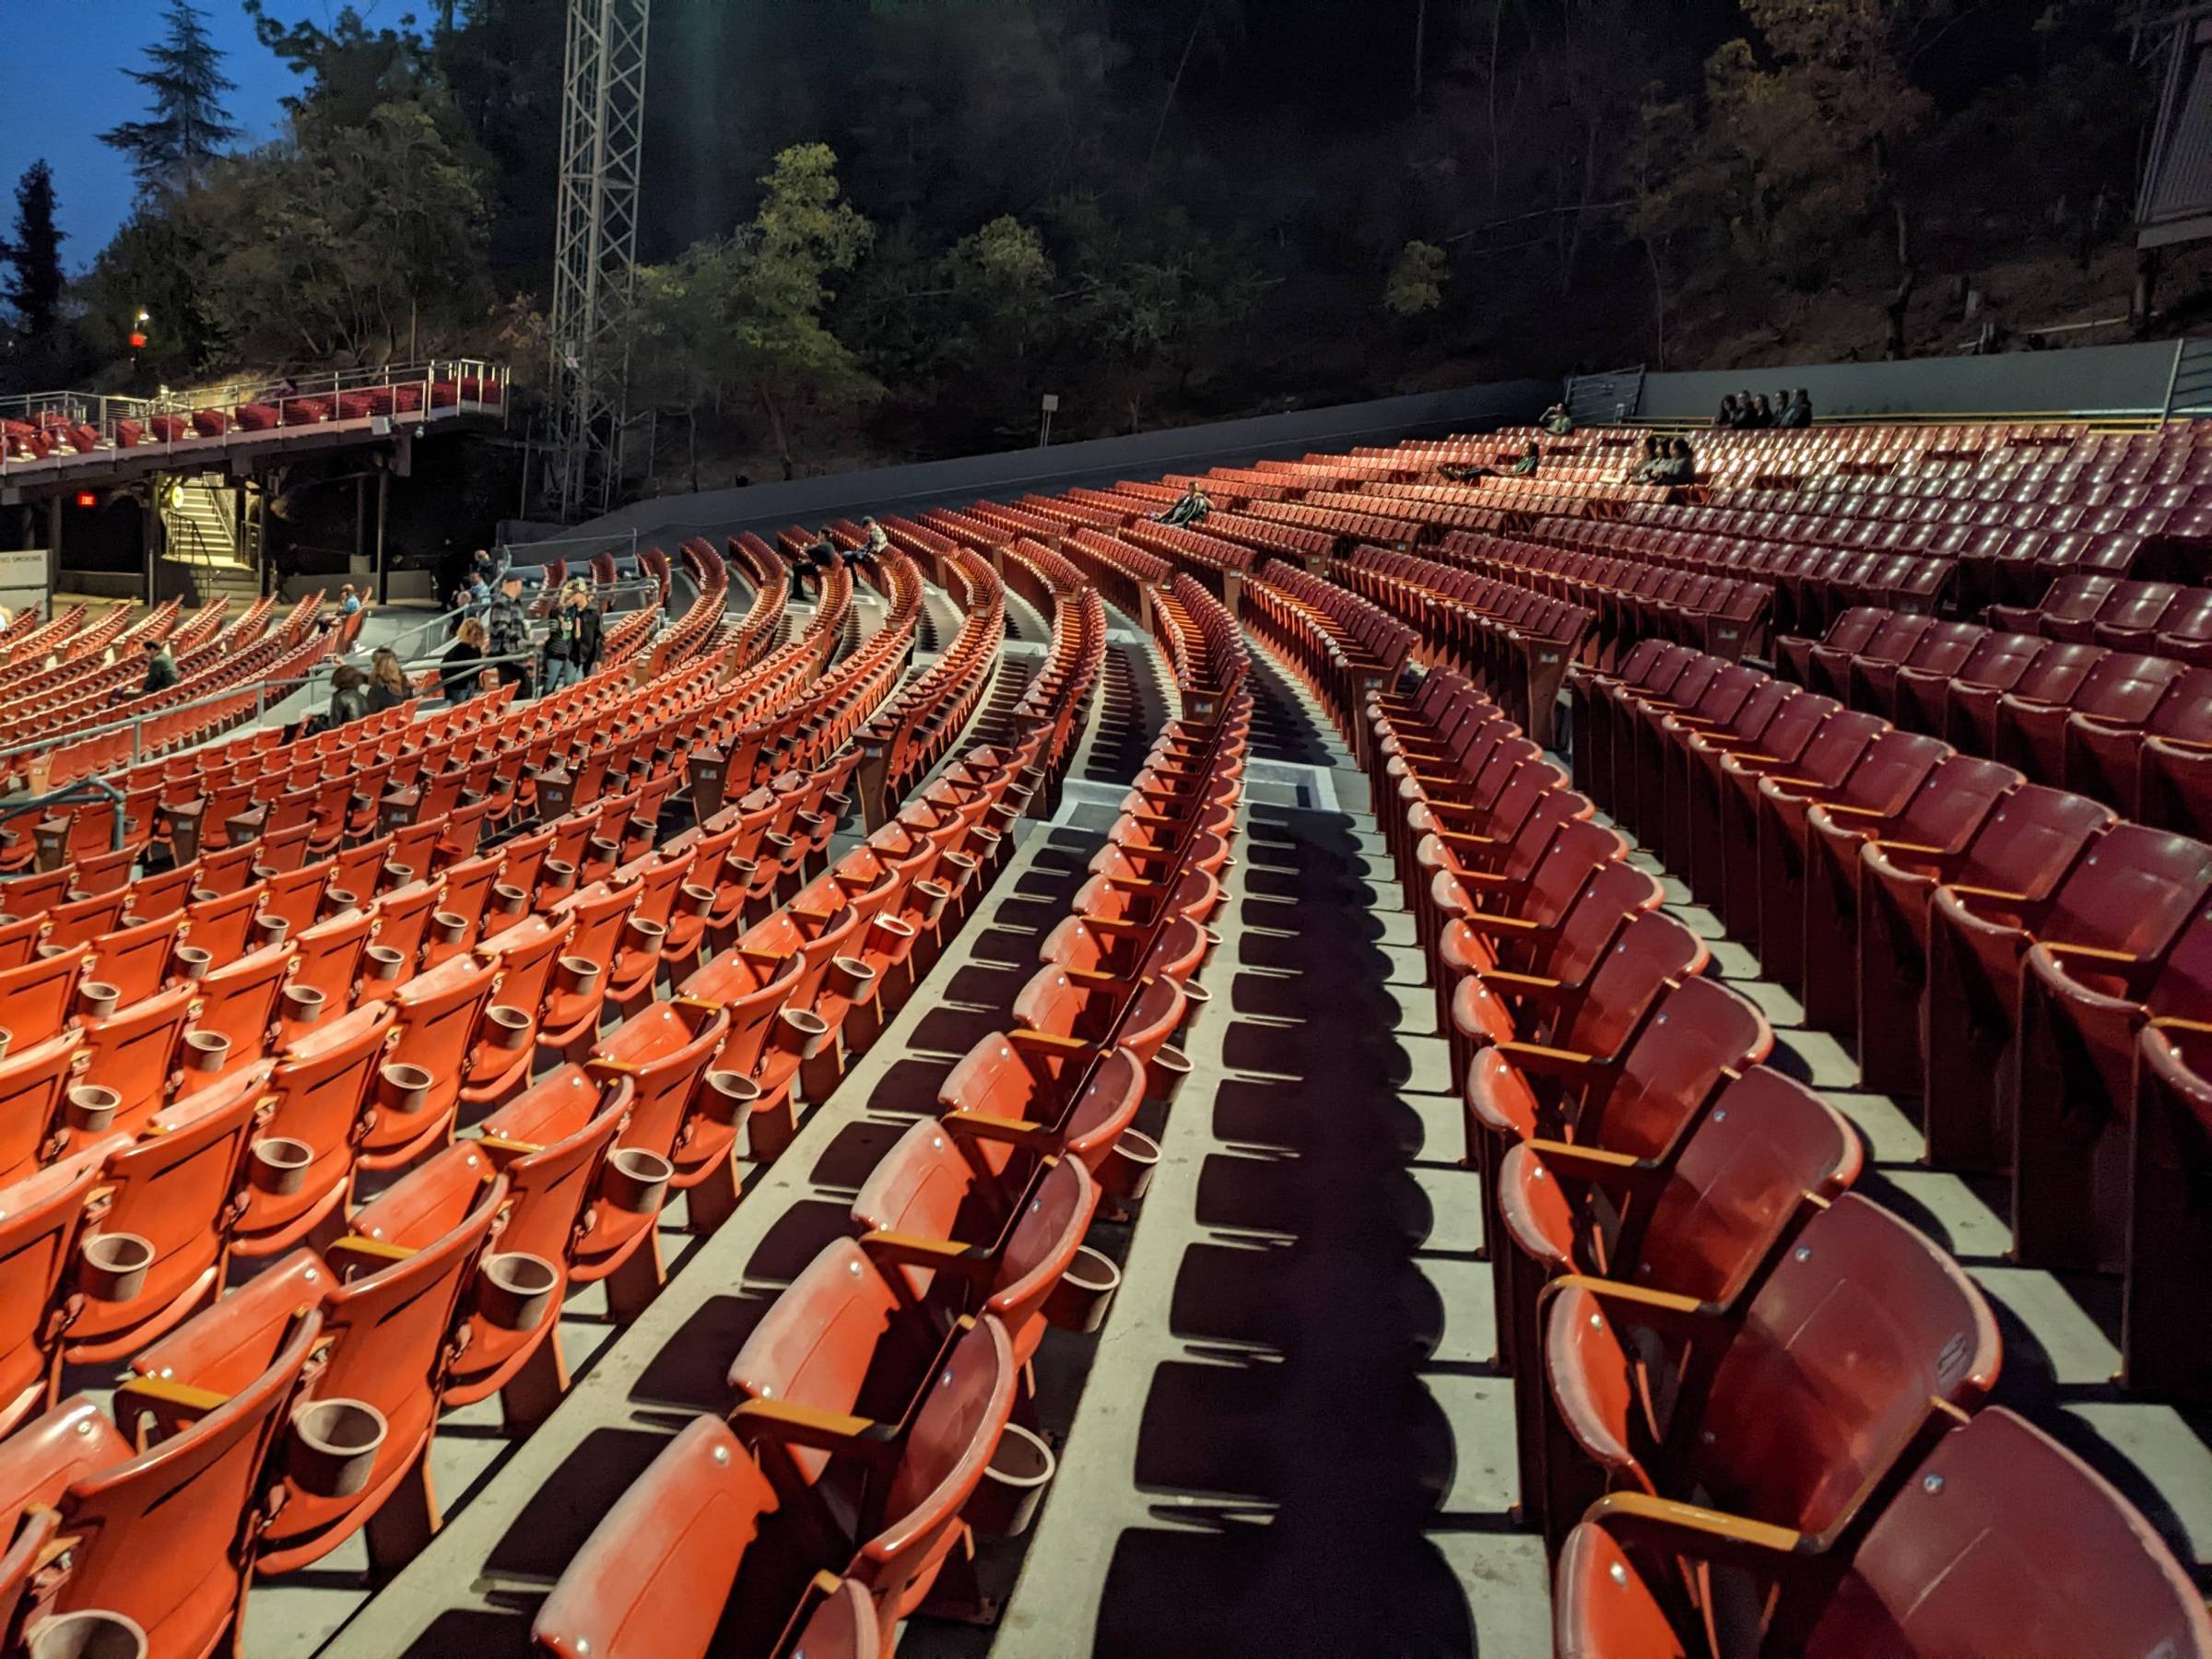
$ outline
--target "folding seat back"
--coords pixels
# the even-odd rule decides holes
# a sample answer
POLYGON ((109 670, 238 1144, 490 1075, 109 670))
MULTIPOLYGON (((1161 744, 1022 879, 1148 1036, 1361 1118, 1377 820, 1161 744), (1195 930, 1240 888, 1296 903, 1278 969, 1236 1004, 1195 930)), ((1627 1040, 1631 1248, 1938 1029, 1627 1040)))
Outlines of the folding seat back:
POLYGON ((1682 1128, 1701 1112, 1724 1075, 1763 1062, 1773 1047, 1773 1032, 1763 1016, 1747 1000, 1715 982, 1695 977, 1678 983, 1660 1001, 1622 1057, 1616 1078, 1594 1098, 1586 1098, 1574 1125, 1577 1139, 1641 1158, 1658 1157, 1675 1142, 1682 1128))
MULTIPOLYGON (((1816 1199, 1826 1201, 1851 1187, 1863 1167, 1864 1148, 1850 1124, 1819 1096, 1769 1066, 1758 1065, 1729 1084, 1688 1137, 1656 1194, 1622 1221, 1615 1211, 1608 1230, 1607 1277, 1720 1306, 1733 1302, 1816 1199)), ((1576 1271, 1578 1230, 1590 1223, 1577 1215, 1558 1171, 1545 1174, 1545 1145, 1539 1142, 1513 1147, 1504 1159, 1500 1196, 1503 1224, 1524 1251, 1562 1271, 1576 1271)))
POLYGON ((70 1014, 90 950, 88 944, 80 943, 11 969, 0 970, 0 1028, 8 1031, 17 1046, 43 1041, 58 1034, 70 1014))
POLYGON ((320 1559, 350 1535, 403 1480, 424 1453, 437 1416, 463 1289, 486 1245, 508 1194, 503 1178, 486 1182, 475 1207, 452 1230, 412 1246, 387 1243, 379 1207, 393 1194, 364 1206, 354 1218, 355 1230, 325 1252, 325 1269, 312 1252, 297 1252, 215 1309, 212 1318, 232 1304, 265 1294, 275 1307, 314 1300, 311 1288, 319 1288, 324 1324, 323 1364, 304 1391, 307 1401, 342 1399, 365 1403, 381 1413, 387 1430, 363 1488, 347 1496, 323 1496, 288 1477, 286 1500, 263 1535, 260 1564, 263 1571, 284 1571, 320 1559))
POLYGON ((0 1061, 0 1183, 24 1178, 56 1149, 65 1121, 64 1103, 81 1065, 83 1037, 80 1030, 71 1030, 37 1044, 12 1047, 0 1061))
MULTIPOLYGON (((1605 927, 1611 937, 1590 967, 1584 993, 1558 1013, 1556 1026, 1544 1032, 1547 1042, 1571 1051, 1607 1058, 1618 1052, 1674 982, 1699 974, 1710 961, 1711 951, 1693 933, 1671 917, 1654 911, 1630 917, 1625 926, 1594 912, 1582 931, 1585 939, 1605 927)), ((1496 1041, 1511 1041, 1525 1032, 1509 1003, 1519 977, 1476 975, 1463 984, 1453 998, 1453 1021, 1465 1035, 1482 1034, 1496 1041)))
POLYGON ((65 1357, 73 1363, 98 1364, 125 1357, 181 1322, 219 1281, 238 1187, 261 1096, 261 1073, 250 1070, 157 1112, 148 1135, 112 1151, 103 1167, 102 1184, 111 1188, 110 1206, 91 1237, 133 1233, 151 1246, 151 1261, 133 1294, 101 1277, 80 1251, 74 1283, 83 1295, 80 1313, 70 1328, 65 1357))
POLYGON ((656 1001, 598 1041, 586 1067, 596 1078, 628 1077, 636 1090, 628 1123, 618 1145, 672 1157, 693 1090, 729 1032, 729 1014, 722 1007, 686 1001, 656 1001))
POLYGON ((296 947, 288 942, 256 949, 208 972, 197 982, 200 1004, 194 1013, 186 1047, 196 1050, 179 1087, 179 1094, 190 1092, 229 1077, 263 1056, 276 1021, 277 1002, 297 957, 296 947))
POLYGON ((127 889, 117 889, 72 901, 55 904, 47 913, 53 925, 45 942, 53 947, 65 947, 90 941, 116 928, 128 899, 127 889))
POLYGON ((2114 724, 2137 725, 2143 724, 2171 684, 2184 672, 2183 665, 2163 658, 2135 653, 2112 652, 2106 653, 2081 683, 2069 703, 2076 712, 2114 724))
MULTIPOLYGON (((2212 1621, 2186 1573, 2127 1500, 2070 1453, 2011 1411, 1991 1406, 1944 1437, 1876 1518, 1840 1581, 1820 1574, 1783 1587, 1783 1617, 1802 1631, 1805 1659, 1857 1659, 1876 1653, 1901 1659, 1947 1659, 1948 1655, 2115 1653, 2193 1655, 2212 1651, 2212 1621), (1793 1595, 1816 1601, 1799 1608, 1793 1595)), ((1609 1504, 1571 1534, 1559 1559, 1555 1609, 1559 1659, 1610 1659, 1622 1654, 1682 1654, 1693 1651, 1694 1632, 1679 1630, 1668 1612, 1680 1567, 1674 1553, 1643 1547, 1626 1507, 1609 1504)))
POLYGON ((1862 644, 1848 654, 1879 662, 1901 662, 1907 659, 1935 624, 1934 618, 1908 613, 1877 611, 1873 614, 1880 619, 1862 644))
POLYGON ((1665 1497, 1692 1497, 1709 1508, 1808 1534, 1821 1534, 1852 1515, 1879 1478, 1944 1418, 1945 1408, 1971 1412, 1994 1386, 2002 1352, 1996 1324, 1978 1288, 1946 1251, 1885 1209, 1848 1193, 1806 1224, 1735 1322, 1719 1321, 1705 1346, 1725 1345, 1677 1404, 1663 1444, 1638 1423, 1624 1335, 1580 1280, 1561 1280, 1549 1301, 1547 1359, 1554 1394, 1577 1440, 1608 1465, 1614 1483, 1665 1497))
POLYGON ((996 1137, 1037 1148, 1040 1141, 1083 1159, 1095 1172, 1117 1139, 1134 1121, 1146 1091, 1144 1067, 1126 1048, 1118 1048, 1093 1065, 1087 1055, 1069 1057, 1061 1045, 1029 1043, 1018 1033, 984 1036, 947 1075, 939 1088, 939 1105, 947 1124, 956 1131, 987 1140, 996 1137), (1030 1132, 1019 1135, 998 1129, 1007 1124, 1028 1124, 1030 1132))
POLYGON ((53 1316, 58 1287, 70 1264, 87 1205, 112 1142, 102 1142, 31 1171, 0 1188, 0 1434, 11 1430, 33 1412, 52 1405, 60 1331, 53 1316))
POLYGON ((394 1068, 415 1068, 406 1079, 382 1092, 360 1146, 360 1160, 371 1169, 397 1168, 445 1135, 454 1117, 478 1030, 499 976, 498 969, 466 955, 451 959, 405 983, 394 999, 397 1018, 390 1059, 394 1068))
POLYGON ((2031 783, 2003 797, 1981 823, 1948 877, 1953 884, 2041 900, 2054 889, 2091 841, 2117 820, 2111 809, 2086 797, 2031 783))
POLYGON ((274 1102, 249 1154, 250 1171, 265 1163, 288 1167, 283 1180, 249 1180, 230 1247, 240 1255, 261 1257, 300 1241, 344 1204, 351 1190, 357 1145, 364 1136, 380 1065, 388 1053, 396 1017, 390 1004, 371 1004, 345 1014, 328 1017, 298 1034, 279 1055, 266 1086, 274 1102), (291 1172, 301 1157, 307 1158, 303 1177, 291 1172), (267 1141, 292 1143, 268 1149, 267 1141))
POLYGON ((231 1646, 243 1594, 240 1563, 265 1512, 261 1480, 284 1411, 320 1335, 320 1320, 311 1309, 295 1320, 271 1363, 228 1392, 229 1397, 179 1413, 150 1397, 142 1414, 138 1386, 126 1384, 117 1392, 114 1410, 129 1434, 147 1415, 172 1430, 133 1455, 133 1441, 106 1430, 91 1399, 79 1395, 18 1432, 23 1439, 0 1449, 0 1484, 17 1485, 24 1463, 67 1477, 51 1498, 59 1534, 76 1541, 65 1554, 66 1569, 38 1611, 58 1615, 96 1609, 128 1617, 146 1633, 149 1653, 209 1653, 231 1646))
POLYGON ((166 1100, 187 1020, 191 1018, 196 998, 194 987, 178 986, 119 1007, 110 1015, 85 1018, 80 1024, 83 1039, 82 1084, 112 1090, 118 1098, 102 1131, 135 1135, 166 1100))
POLYGON ((608 1511, 565 1570, 532 1621, 532 1638, 538 1651, 563 1659, 708 1659, 747 1556, 780 1503, 775 1489, 737 1438, 718 1417, 696 1418, 677 1434, 608 1511))

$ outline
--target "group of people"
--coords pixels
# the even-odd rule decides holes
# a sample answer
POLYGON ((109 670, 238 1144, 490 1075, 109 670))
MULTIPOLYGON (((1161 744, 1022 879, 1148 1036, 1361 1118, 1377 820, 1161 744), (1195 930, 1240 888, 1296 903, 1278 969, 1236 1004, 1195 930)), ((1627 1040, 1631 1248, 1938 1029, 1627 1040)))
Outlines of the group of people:
POLYGON ((1765 395, 1745 392, 1724 395, 1712 424, 1717 429, 1804 429, 1814 424, 1809 391, 1801 387, 1794 391, 1778 391, 1771 401, 1765 395))
POLYGON ((1670 440, 1653 432, 1646 436, 1641 461, 1622 480, 1627 483, 1654 485, 1686 485, 1695 481, 1696 465, 1694 453, 1686 439, 1677 437, 1670 440))
POLYGON ((1439 468, 1440 475, 1451 482, 1465 483, 1493 477, 1527 477, 1536 475, 1541 462, 1540 445, 1532 438, 1519 456, 1502 468, 1480 463, 1444 463, 1439 468))
POLYGON ((467 611, 481 618, 488 609, 495 591, 502 584, 510 568, 510 559, 503 547, 496 558, 488 549, 478 548, 472 554, 467 574, 452 595, 449 608, 455 611, 467 611))
POLYGON ((340 725, 406 703, 413 694, 398 655, 388 648, 380 647, 373 652, 366 673, 349 665, 342 665, 333 672, 332 695, 326 718, 328 725, 340 725))
POLYGON ((842 550, 827 532, 794 559, 791 571, 791 600, 805 600, 805 578, 811 574, 818 580, 842 563, 866 568, 874 563, 890 547, 888 535, 876 519, 870 516, 862 521, 863 540, 851 550, 842 550))

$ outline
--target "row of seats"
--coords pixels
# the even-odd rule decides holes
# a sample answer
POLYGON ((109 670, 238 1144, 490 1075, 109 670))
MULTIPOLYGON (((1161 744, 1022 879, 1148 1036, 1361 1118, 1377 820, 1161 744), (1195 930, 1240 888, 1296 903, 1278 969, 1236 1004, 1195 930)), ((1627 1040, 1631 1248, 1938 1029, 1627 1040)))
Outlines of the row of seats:
MULTIPOLYGON (((1029 1362, 1048 1323, 1097 1329, 1118 1278, 1111 1262, 1081 1242, 1107 1190, 1135 1198, 1156 1154, 1127 1126, 1146 1091, 1130 1041, 1163 1041, 1152 1015, 1162 996, 1182 1015, 1173 980, 1062 966, 1050 941, 1045 964, 1014 1011, 1040 1022, 983 1041, 947 1077, 940 1116, 922 1118, 887 1151, 853 1199, 851 1237, 828 1245, 777 1299, 730 1364, 731 1413, 701 1418, 675 1436, 589 1537, 536 1614, 532 1630, 540 1651, 584 1659, 782 1652, 891 1653, 900 1619, 920 1611, 974 1609, 971 1533, 1018 1533, 1034 1511, 1053 1466, 1051 1447, 1015 1417, 1029 1362)), ((1046 748, 1065 712, 1087 702, 1104 656, 1104 609, 1073 580, 1054 593, 1052 657, 1021 702, 1026 793, 1067 761, 1046 748)), ((1140 885, 1178 896, 1173 868, 1112 895, 1134 934, 1140 885)), ((1181 766, 1150 800, 1164 809, 1191 795, 1181 766)), ((1180 859, 1132 817, 1129 834, 1180 859)), ((1143 938, 1110 935, 1144 964, 1143 938)), ((977 749, 956 771, 989 760, 977 749)))
POLYGON ((1429 666, 1451 666, 1497 687, 1507 708, 1538 745, 1549 746, 1558 695, 1570 664, 1583 656, 1596 619, 1593 610, 1511 582, 1497 580, 1402 553, 1363 547, 1350 559, 1331 561, 1329 576, 1418 629, 1422 641, 1415 655, 1429 666))
MULTIPOLYGON (((263 1573, 304 1565, 365 1526, 376 1559, 400 1559, 427 1536, 420 1467, 438 1407, 502 1393, 512 1423, 544 1415, 566 1383, 553 1324, 564 1286, 606 1278, 617 1316, 634 1314, 659 1278, 656 1217, 665 1195, 688 1190, 693 1227, 712 1226, 735 1200, 738 1139, 767 1159, 789 1139, 793 1088, 826 1088, 901 969, 966 912, 966 879, 993 854, 993 812, 1019 771, 978 756, 831 869, 827 849, 859 725, 894 689, 920 614, 917 573, 902 556, 885 562, 890 621, 842 662, 851 577, 791 646, 679 665, 630 691, 614 671, 521 710, 480 699, 471 764, 539 754, 532 803, 545 828, 425 782, 406 792, 422 876, 394 862, 392 832, 288 873, 263 865, 218 937, 202 897, 150 920, 146 997, 76 975, 128 964, 82 947, 37 962, 41 1002, 20 982, 0 994, 0 1018, 35 1031, 63 987, 64 1029, 42 1044, 101 1056, 75 1069, 32 1174, 52 1244, 28 1248, 73 1312, 58 1323, 29 1311, 27 1412, 41 1404, 40 1356, 57 1343, 132 1360, 137 1378, 117 1394, 117 1423, 155 1450, 93 1496, 116 1438, 74 1401, 0 1441, 0 1463, 111 1548, 76 1547, 64 1578, 32 1586, 41 1611, 128 1611, 163 1653, 198 1652, 236 1616, 235 1574, 193 1551, 245 1549, 263 1573), (165 1487, 185 1474, 209 1500, 192 1537, 134 1579, 119 1569, 165 1487), (676 791, 735 799, 656 849, 660 805, 676 791), (265 1271, 195 1314, 229 1257, 275 1258, 265 1271), (355 1170, 408 1169, 367 1206, 351 1206, 355 1170), (762 994, 732 996, 728 975, 759 967, 762 994), (444 1145, 462 1111, 485 1113, 476 1135, 444 1145), (231 1019, 252 982, 270 1010, 231 1019)), ((241 823, 237 853, 282 856, 265 828, 241 823)), ((149 875, 122 902, 158 908, 149 875)), ((692 653, 746 630, 712 626, 692 653)))
MULTIPOLYGON (((2129 1171, 2142 1165, 2134 1133, 2139 1030, 2161 1019, 2198 1019, 2210 1009, 2206 963, 2212 960, 2212 847, 2118 817, 2111 808, 1738 665, 1652 642, 1632 653, 1618 677, 1583 677, 1577 685, 1577 777, 1758 951, 1765 972, 1799 991, 1809 1019, 1856 1046, 1867 1087, 1920 1100, 1931 1162, 1946 1168, 2012 1171, 2014 1253, 2024 1265, 2127 1267, 2161 1245, 2144 1236, 2129 1171)), ((2139 1321, 2123 1344, 2132 1378, 2141 1348, 2166 1337, 2139 1321)))
POLYGON ((1512 1376, 1524 1514, 1542 1527, 1557 1570, 1557 1639, 1561 1653, 2103 1652, 2120 1618, 2129 1651, 2212 1652, 2212 1622, 2185 1574, 2116 1490, 2013 1413, 1984 1407, 2003 1351, 1992 1311, 1956 1262, 1903 1220, 1851 1192, 1865 1161, 1857 1135, 1827 1101, 1765 1065, 1774 1037, 1755 1006, 1709 977, 1706 946, 1662 910, 1659 882, 1626 863, 1627 845, 1472 681, 1433 669, 1412 693, 1381 686, 1369 695, 1374 801, 1437 978, 1466 1112, 1469 1164, 1480 1170, 1503 1367, 1512 1376))
POLYGON ((2212 830, 2212 666, 2030 633, 1865 607, 1847 612, 1820 639, 1783 637, 1777 643, 1777 667, 1793 680, 1903 726, 2005 762, 2034 780, 2093 796, 2136 820, 2194 834, 2212 830))
POLYGON ((2032 606, 1990 606, 1987 617, 1993 629, 2036 634, 2060 641, 2094 643, 2108 650, 2138 652, 2171 657, 2197 665, 2212 665, 2212 588, 2173 582, 2128 581, 2104 574, 2077 574, 2057 579, 2032 606))

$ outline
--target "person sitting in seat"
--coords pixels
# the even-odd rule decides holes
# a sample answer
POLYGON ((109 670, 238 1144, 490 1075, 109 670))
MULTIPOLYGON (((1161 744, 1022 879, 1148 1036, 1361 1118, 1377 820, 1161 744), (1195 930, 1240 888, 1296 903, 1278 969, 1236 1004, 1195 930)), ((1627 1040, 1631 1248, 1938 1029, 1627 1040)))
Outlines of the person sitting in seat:
POLYGON ((126 689, 116 693, 113 699, 116 703, 127 702, 135 697, 149 696, 176 687, 181 677, 178 666, 167 642, 149 638, 142 643, 147 654, 147 675, 141 688, 135 694, 126 689))
POLYGON ((1203 522, 1212 512, 1210 499, 1201 486, 1193 483, 1181 497, 1158 517, 1158 522, 1175 526, 1188 527, 1203 522))
POLYGON ((1778 420, 1778 424, 1793 429, 1807 429, 1813 425, 1813 412, 1808 390, 1801 387, 1795 391, 1778 420))
POLYGON ((1477 479, 1498 476, 1494 467, 1477 463, 1445 463, 1439 467, 1440 475, 1448 481, 1458 483, 1469 483, 1477 479))
POLYGON ((1505 469, 1505 477, 1530 477, 1535 474, 1540 464, 1540 449, 1535 441, 1531 440, 1521 456, 1505 469))
POLYGON ((1696 465, 1694 453, 1685 439, 1677 437, 1667 446, 1667 453, 1653 470, 1649 482, 1670 486, 1689 484, 1695 480, 1696 465))
POLYGON ((867 517, 862 522, 865 538, 861 547, 852 555, 854 560, 865 565, 872 564, 888 552, 890 545, 888 534, 875 518, 867 517))
POLYGON ((361 607, 361 600, 353 583, 343 584, 337 608, 337 617, 341 621, 359 612, 361 607))
POLYGON ((1668 453, 1665 441, 1656 432, 1646 435, 1639 462, 1624 478, 1623 482, 1630 484, 1648 484, 1654 481, 1653 474, 1666 461, 1668 453))
POLYGON ((1732 429, 1739 424, 1739 410, 1735 394, 1724 394, 1712 423, 1712 428, 1719 429, 1732 429))
POLYGON ((342 665, 333 672, 332 693, 325 719, 325 727, 335 727, 365 718, 371 712, 364 688, 364 676, 355 667, 342 665))
POLYGON ((1575 429, 1573 419, 1562 403, 1555 403, 1544 412, 1539 423, 1543 430, 1550 435, 1562 437, 1571 434, 1575 429))
POLYGON ((1776 424, 1776 418, 1771 404, 1763 394, 1754 398, 1752 426, 1757 429, 1772 429, 1776 424))

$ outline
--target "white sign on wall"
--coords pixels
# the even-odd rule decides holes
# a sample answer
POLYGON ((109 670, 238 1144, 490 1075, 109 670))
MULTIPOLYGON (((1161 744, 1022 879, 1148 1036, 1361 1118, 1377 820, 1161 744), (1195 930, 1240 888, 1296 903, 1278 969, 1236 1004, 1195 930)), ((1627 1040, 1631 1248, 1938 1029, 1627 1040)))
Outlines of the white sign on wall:
POLYGON ((48 582, 48 552, 42 548, 18 551, 0 550, 0 602, 12 617, 27 606, 42 607, 51 596, 48 582))

